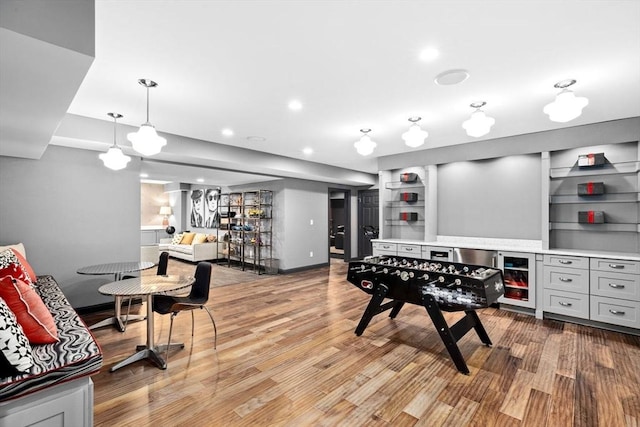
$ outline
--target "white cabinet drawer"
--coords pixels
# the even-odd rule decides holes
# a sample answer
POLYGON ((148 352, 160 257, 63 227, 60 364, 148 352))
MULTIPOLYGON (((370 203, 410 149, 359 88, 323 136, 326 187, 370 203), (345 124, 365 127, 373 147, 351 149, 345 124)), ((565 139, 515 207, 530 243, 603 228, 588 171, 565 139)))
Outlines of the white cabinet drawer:
POLYGON ((594 295, 617 298, 627 300, 640 301, 640 275, 630 274, 626 274, 604 271, 591 271, 591 294, 594 295))
POLYGON ((399 244, 398 247, 397 254, 400 256, 405 256, 415 258, 422 258, 421 246, 419 245, 399 244))
POLYGON ((552 255, 544 255, 544 266, 555 266, 567 268, 585 269, 589 269, 589 258, 583 257, 552 255))
POLYGON ((591 320, 614 324, 634 328, 640 328, 640 302, 636 301, 627 301, 611 298, 591 295, 591 299, 590 308, 591 320))
POLYGON ((591 270, 606 271, 629 274, 640 274, 640 262, 634 261, 621 260, 611 259, 591 258, 591 270))
POLYGON ((551 289, 544 289, 544 296, 543 311, 585 319, 589 319, 589 295, 562 291, 551 289))
POLYGON ((421 257, 424 259, 440 261, 453 261, 453 248, 433 246, 421 246, 422 253, 421 257))
POLYGON ((588 269, 574 269, 570 268, 544 265, 544 289, 554 289, 563 291, 587 294, 589 293, 589 273, 588 269))
POLYGON ((373 255, 397 255, 397 244, 395 243, 374 242, 372 245, 372 251, 373 255))

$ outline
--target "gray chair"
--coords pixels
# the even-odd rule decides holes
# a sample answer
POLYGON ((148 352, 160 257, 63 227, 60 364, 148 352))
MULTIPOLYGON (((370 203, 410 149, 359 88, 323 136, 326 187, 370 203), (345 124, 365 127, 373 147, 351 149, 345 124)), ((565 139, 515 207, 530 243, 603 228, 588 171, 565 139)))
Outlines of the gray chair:
POLYGON ((172 346, 171 341, 172 330, 174 317, 181 311, 191 311, 192 323, 192 328, 191 335, 194 336, 194 315, 193 311, 196 309, 204 309, 211 319, 214 329, 214 350, 217 346, 217 329, 214 318, 206 305, 209 295, 212 265, 210 262, 199 262, 196 267, 195 276, 195 281, 191 288, 189 295, 185 296, 181 296, 163 295, 159 294, 153 296, 153 311, 162 315, 171 314, 168 342, 166 348, 166 352, 165 359, 168 364, 168 354, 169 350, 172 346))

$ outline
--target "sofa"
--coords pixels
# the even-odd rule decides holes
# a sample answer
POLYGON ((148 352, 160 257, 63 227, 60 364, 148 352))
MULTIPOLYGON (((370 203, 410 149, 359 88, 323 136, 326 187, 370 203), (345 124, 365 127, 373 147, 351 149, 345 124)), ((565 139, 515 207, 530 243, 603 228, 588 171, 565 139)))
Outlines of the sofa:
MULTIPOLYGON (((34 344, 21 338, 23 333, 27 336, 28 326, 16 328, 19 317, 9 307, 11 303, 6 294, 0 305, 0 340, 3 363, 0 375, 0 426, 52 425, 77 426, 91 426, 93 422, 93 384, 90 376, 98 372, 102 365, 102 351, 89 329, 69 303, 55 279, 49 275, 39 275, 30 285, 42 302, 41 310, 48 310, 57 334, 55 342, 39 344, 34 344), (18 366, 13 356, 5 357, 12 352, 22 354, 18 366), (24 355, 30 352, 31 361, 26 364, 24 355)), ((27 263, 23 244, 9 246, 14 252, 21 251, 22 258, 18 264, 27 263)), ((4 275, 0 283, 4 286, 8 283, 18 284, 18 280, 4 275)), ((6 261, 5 252, 7 247, 0 247, 0 258, 6 261)), ((7 274, 6 262, 0 264, 1 274, 7 274)), ((22 302, 31 301, 35 298, 32 294, 29 298, 20 296, 22 302)), ((27 306, 27 310, 30 315, 38 311, 27 306)))
POLYGON ((175 236, 170 241, 167 239, 162 239, 158 247, 159 252, 168 252, 170 257, 176 258, 192 262, 209 261, 224 258, 224 250, 226 247, 225 242, 217 242, 217 236, 210 234, 184 232, 175 236))

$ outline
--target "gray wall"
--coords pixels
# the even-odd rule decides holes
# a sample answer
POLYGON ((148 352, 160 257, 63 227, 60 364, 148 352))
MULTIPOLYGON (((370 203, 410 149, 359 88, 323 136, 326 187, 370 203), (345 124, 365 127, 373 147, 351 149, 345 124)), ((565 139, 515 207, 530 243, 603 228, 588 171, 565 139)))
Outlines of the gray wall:
POLYGON ((522 155, 493 159, 451 163, 438 166, 437 214, 439 219, 438 235, 541 240, 541 202, 541 161, 540 155, 522 155))
POLYGON ((140 201, 139 158, 134 157, 126 169, 115 172, 104 167, 96 152, 49 146, 40 161, 0 156, 0 245, 21 242, 25 244, 28 260, 37 274, 50 274, 54 276, 74 307, 83 307, 112 301, 112 298, 99 295, 97 287, 113 278, 77 275, 76 270, 81 267, 94 264, 121 261, 138 261, 140 257, 140 201))

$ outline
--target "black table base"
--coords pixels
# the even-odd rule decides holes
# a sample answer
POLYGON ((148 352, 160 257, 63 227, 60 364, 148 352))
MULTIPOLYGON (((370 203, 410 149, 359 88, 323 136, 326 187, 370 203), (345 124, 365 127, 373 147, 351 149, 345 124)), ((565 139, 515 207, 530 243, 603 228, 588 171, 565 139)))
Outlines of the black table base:
MULTIPOLYGON (((463 356, 456 343, 473 328, 483 344, 489 346, 493 345, 475 310, 464 310, 465 316, 451 326, 448 325, 434 296, 429 294, 423 294, 421 304, 425 308, 459 372, 466 374, 470 373, 463 356)), ((393 300, 383 303, 389 291, 389 287, 379 283, 374 285, 371 299, 355 331, 357 336, 361 336, 374 316, 391 309, 389 317, 394 318, 398 315, 405 302, 398 300, 393 300)))

